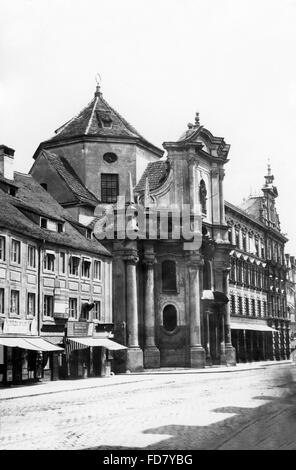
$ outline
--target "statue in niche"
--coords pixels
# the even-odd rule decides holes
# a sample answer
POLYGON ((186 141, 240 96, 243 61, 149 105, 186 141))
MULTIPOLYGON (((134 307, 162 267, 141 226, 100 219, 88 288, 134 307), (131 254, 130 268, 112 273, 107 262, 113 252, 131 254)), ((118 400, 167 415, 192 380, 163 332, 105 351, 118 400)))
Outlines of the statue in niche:
POLYGON ((207 197, 207 191, 205 183, 203 179, 200 182, 199 191, 199 195, 202 211, 203 215, 207 213, 206 203, 207 197))

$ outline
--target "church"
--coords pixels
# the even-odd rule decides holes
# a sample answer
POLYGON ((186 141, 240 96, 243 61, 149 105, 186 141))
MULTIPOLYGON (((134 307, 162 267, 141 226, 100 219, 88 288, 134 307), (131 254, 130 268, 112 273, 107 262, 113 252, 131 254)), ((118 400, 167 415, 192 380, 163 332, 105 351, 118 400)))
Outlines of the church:
POLYGON ((223 191, 225 168, 230 148, 223 138, 215 136, 200 123, 198 112, 195 119, 177 141, 163 143, 164 151, 149 142, 114 109, 110 106, 97 85, 93 99, 80 113, 56 130, 52 138, 41 143, 34 154, 34 163, 29 173, 79 222, 93 233, 113 256, 112 283, 113 329, 115 340, 127 348, 114 352, 114 372, 138 371, 162 367, 184 367, 201 368, 207 365, 235 365, 237 361, 289 358, 289 320, 285 303, 285 261, 283 253, 286 238, 282 235, 273 202, 277 195, 270 172, 260 200, 239 209, 224 201, 223 191), (236 237, 236 231, 243 218, 258 229, 252 241, 244 245, 244 229, 236 237), (261 269, 263 280, 259 289, 258 278, 242 278, 244 261, 261 269), (258 300, 253 311, 246 307, 246 297, 258 300), (270 300, 271 284, 275 290, 270 300), (241 270, 234 274, 237 265, 241 270), (279 257, 273 262, 273 254, 279 257))

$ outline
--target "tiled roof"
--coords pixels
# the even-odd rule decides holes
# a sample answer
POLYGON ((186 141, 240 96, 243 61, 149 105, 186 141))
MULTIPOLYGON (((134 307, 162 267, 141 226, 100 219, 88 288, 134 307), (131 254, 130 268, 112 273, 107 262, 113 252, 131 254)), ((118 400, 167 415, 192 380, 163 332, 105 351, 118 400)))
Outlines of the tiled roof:
POLYGON ((28 237, 37 239, 83 251, 110 256, 110 253, 95 239, 89 240, 84 237, 78 230, 74 228, 71 222, 71 216, 51 197, 49 193, 45 190, 29 175, 15 173, 15 180, 18 187, 17 196, 10 196, 0 189, 0 227, 7 229, 28 237), (63 221, 65 225, 65 230, 60 233, 41 228, 24 214, 23 210, 41 214, 45 217, 63 221))
POLYGON ((151 191, 156 189, 163 184, 167 177, 169 172, 169 165, 167 161, 158 161, 149 163, 144 172, 140 180, 135 188, 135 192, 143 192, 145 189, 146 183, 146 179, 148 176, 149 188, 151 191))
POLYGON ((49 163, 58 173, 65 182, 74 195, 79 202, 86 203, 96 206, 98 202, 97 198, 86 188, 76 173, 67 160, 63 157, 47 151, 45 149, 42 153, 49 163))
POLYGON ((93 136, 116 137, 129 137, 136 138, 155 148, 161 156, 164 152, 151 144, 130 124, 115 110, 109 105, 103 97, 101 92, 97 91, 92 101, 77 115, 55 131, 56 135, 46 142, 52 142, 61 140, 72 137, 81 136, 93 136))

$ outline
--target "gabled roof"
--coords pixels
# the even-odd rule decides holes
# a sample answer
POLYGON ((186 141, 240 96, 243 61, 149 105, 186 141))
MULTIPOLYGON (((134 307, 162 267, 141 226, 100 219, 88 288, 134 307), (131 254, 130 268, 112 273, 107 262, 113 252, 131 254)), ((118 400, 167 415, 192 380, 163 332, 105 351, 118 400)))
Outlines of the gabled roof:
MULTIPOLYGON (((163 155, 163 151, 149 142, 129 123, 113 108, 107 102, 103 97, 98 86, 93 99, 93 100, 79 113, 55 131, 56 135, 44 143, 48 144, 62 141, 77 137, 104 137, 127 138, 132 138, 140 141, 150 147, 150 149, 160 157, 163 155)), ((34 157, 36 157, 36 151, 34 157)))
POLYGON ((56 171, 64 181, 78 202, 89 204, 93 206, 97 206, 98 202, 97 198, 85 187, 83 183, 70 164, 64 157, 48 151, 44 150, 42 152, 43 156, 56 171))
POLYGON ((149 163, 134 190, 136 192, 141 192, 145 190, 146 183, 146 179, 148 176, 149 187, 150 191, 155 190, 163 184, 167 178, 169 173, 169 163, 165 160, 166 161, 158 161, 149 163))
POLYGON ((19 173, 15 173, 15 181, 18 187, 17 196, 10 196, 0 189, 0 227, 13 231, 27 237, 45 241, 83 251, 110 256, 109 252, 95 239, 90 240, 86 238, 73 226, 76 222, 57 202, 47 191, 46 192, 32 176, 19 173), (25 214, 30 212, 37 213, 45 217, 64 222, 66 229, 62 232, 54 232, 40 227, 25 214))

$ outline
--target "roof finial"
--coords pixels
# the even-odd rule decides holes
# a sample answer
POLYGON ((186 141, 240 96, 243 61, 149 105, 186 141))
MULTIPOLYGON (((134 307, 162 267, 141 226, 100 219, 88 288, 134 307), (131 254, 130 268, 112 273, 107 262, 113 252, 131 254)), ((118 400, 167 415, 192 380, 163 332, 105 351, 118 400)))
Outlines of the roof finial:
POLYGON ((199 112, 196 112, 195 117, 195 125, 198 126, 200 125, 199 114, 199 112))
POLYGON ((270 158, 268 158, 268 162, 267 166, 268 176, 272 175, 271 174, 271 169, 270 158))
POLYGON ((95 76, 96 85, 96 89, 95 96, 101 96, 100 85, 101 87, 102 78, 101 80, 101 76, 98 72, 95 76))

